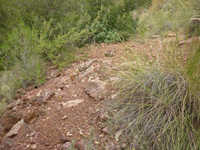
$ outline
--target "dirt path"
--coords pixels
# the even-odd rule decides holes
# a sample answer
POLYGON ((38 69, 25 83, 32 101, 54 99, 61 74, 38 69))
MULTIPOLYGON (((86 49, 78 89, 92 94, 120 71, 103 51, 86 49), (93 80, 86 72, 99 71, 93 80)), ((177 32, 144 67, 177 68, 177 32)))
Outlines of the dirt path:
POLYGON ((98 46, 90 47, 89 57, 84 61, 80 61, 72 64, 61 72, 58 72, 54 69, 50 70, 47 78, 48 80, 42 87, 30 87, 24 90, 19 90, 18 96, 18 100, 10 105, 1 119, 0 122, 2 126, 0 136, 1 143, 0 150, 5 150, 9 149, 16 150, 34 149, 41 150, 67 150, 76 140, 75 148, 79 150, 90 149, 101 149, 113 150, 118 149, 117 144, 104 123, 105 119, 104 113, 100 103, 115 97, 115 90, 111 85, 118 80, 115 73, 119 71, 119 67, 124 60, 134 61, 130 56, 131 53, 130 48, 139 51, 143 51, 152 45, 145 45, 129 42, 126 44, 116 44, 110 45, 102 44, 98 46))

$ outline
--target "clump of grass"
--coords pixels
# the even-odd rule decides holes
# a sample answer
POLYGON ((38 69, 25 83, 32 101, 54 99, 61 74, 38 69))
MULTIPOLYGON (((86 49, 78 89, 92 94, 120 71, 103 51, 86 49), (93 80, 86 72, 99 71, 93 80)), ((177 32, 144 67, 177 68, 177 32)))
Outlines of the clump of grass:
POLYGON ((136 75, 130 73, 126 73, 122 81, 121 79, 120 88, 121 88, 120 93, 119 99, 116 103, 112 108, 117 110, 117 113, 113 114, 113 119, 111 120, 111 124, 123 130, 123 132, 121 136, 123 140, 127 141, 127 144, 133 146, 130 148, 143 149, 187 149, 196 149, 200 148, 199 137, 199 128, 198 130, 199 122, 199 98, 197 95, 193 95, 190 83, 184 78, 182 74, 178 72, 161 70, 155 69, 151 69, 147 71, 142 71, 136 75))
POLYGON ((193 18, 199 18, 199 1, 197 0, 189 1, 191 0, 173 0, 167 1, 161 0, 159 1, 154 1, 150 7, 149 9, 143 10, 142 14, 140 16, 139 23, 139 27, 146 28, 147 33, 151 35, 158 34, 168 31, 178 32, 179 30, 184 28, 187 31, 189 31, 189 34, 196 34, 197 31, 199 34, 199 28, 198 30, 199 24, 199 20, 194 22, 195 21, 190 21, 195 19, 193 18))

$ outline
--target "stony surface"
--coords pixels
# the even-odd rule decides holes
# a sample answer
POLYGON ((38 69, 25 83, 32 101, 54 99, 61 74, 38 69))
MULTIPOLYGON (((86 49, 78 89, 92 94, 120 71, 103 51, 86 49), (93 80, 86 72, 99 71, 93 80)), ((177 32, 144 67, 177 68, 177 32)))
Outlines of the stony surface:
POLYGON ((39 87, 32 86, 26 89, 20 89, 17 96, 19 100, 10 105, 3 116, 0 120, 1 127, 0 130, 0 150, 21 150, 25 149, 29 150, 33 149, 42 150, 61 150, 61 148, 66 149, 75 139, 75 148, 79 150, 85 150, 91 140, 92 135, 92 146, 97 150, 107 149, 112 150, 117 149, 117 144, 113 136, 112 138, 109 131, 104 122, 110 118, 104 111, 100 112, 101 104, 100 100, 105 100, 116 94, 115 93, 115 88, 110 84, 118 81, 118 77, 115 77, 115 72, 119 71, 117 63, 120 64, 121 58, 126 56, 126 52, 123 44, 112 44, 110 45, 102 44, 97 46, 91 47, 90 53, 86 61, 75 62, 67 67, 60 71, 54 67, 49 67, 47 78, 47 82, 43 85, 39 87), (12 130, 18 122, 23 119, 25 121, 18 127, 19 129, 12 130), (107 49, 111 50, 107 56, 106 53, 107 49), (7 137, 3 139, 7 135, 7 137))
POLYGON ((106 83, 102 81, 98 78, 97 78, 93 80, 91 80, 89 81, 87 86, 85 90, 85 91, 88 95, 96 100, 101 100, 105 98, 107 92, 106 87, 106 83))
POLYGON ((4 138, 9 138, 14 136, 17 135, 20 129, 24 123, 24 120, 23 119, 21 120, 16 124, 14 125, 10 131, 6 134, 4 138))

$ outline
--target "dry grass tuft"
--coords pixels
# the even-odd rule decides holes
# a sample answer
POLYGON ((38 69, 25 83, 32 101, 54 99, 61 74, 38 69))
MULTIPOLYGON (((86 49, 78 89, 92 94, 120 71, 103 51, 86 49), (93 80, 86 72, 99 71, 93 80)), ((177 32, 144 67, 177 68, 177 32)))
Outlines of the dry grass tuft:
POLYGON ((198 130, 199 124, 199 97, 193 95, 190 87, 190 83, 178 72, 166 71, 155 69, 144 71, 142 71, 136 75, 130 73, 126 73, 120 84, 120 95, 118 101, 109 109, 118 111, 113 114, 113 118, 110 122, 112 126, 123 130, 121 137, 121 141, 126 141, 130 148, 141 149, 153 149, 157 150, 164 149, 170 149, 178 150, 182 149, 186 150, 193 149, 199 149, 200 147, 198 130))

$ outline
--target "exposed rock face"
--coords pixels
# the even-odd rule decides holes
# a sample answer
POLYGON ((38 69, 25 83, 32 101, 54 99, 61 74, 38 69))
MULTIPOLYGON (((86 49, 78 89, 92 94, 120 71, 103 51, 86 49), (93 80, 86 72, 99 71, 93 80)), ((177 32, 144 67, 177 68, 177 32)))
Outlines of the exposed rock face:
POLYGON ((89 81, 87 86, 85 90, 85 91, 88 95, 92 97, 96 100, 100 100, 104 99, 104 98, 107 93, 106 87, 106 83, 100 80, 98 79, 100 78, 95 78, 97 79, 91 80, 89 81))

